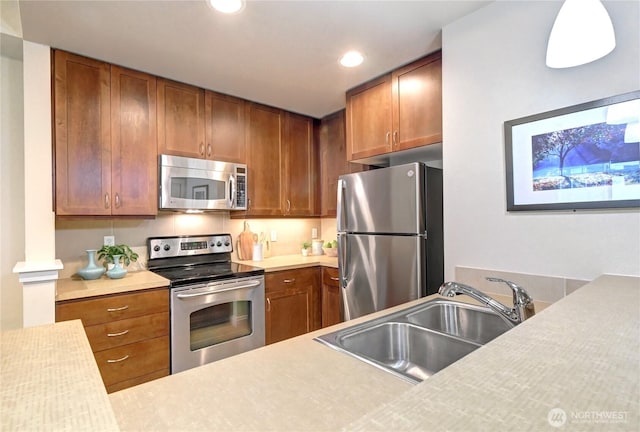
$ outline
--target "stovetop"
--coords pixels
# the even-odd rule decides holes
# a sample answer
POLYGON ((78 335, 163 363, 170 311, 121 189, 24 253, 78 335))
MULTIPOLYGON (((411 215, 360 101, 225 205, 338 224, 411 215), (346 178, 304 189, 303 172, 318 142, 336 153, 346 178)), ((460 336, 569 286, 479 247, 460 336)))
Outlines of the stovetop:
POLYGON ((149 270, 170 280, 170 287, 174 287, 222 280, 227 279, 264 275, 264 269, 230 261, 233 248, 231 234, 214 234, 208 235, 148 238, 149 259, 148 264, 149 270))

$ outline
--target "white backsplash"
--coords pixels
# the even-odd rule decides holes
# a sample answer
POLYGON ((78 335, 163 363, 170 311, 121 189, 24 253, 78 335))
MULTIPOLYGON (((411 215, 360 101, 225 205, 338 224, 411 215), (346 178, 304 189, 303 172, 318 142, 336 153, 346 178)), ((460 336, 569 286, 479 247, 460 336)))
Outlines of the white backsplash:
POLYGON ((511 296, 512 292, 505 284, 487 281, 485 277, 496 277, 515 282, 526 290, 534 300, 552 303, 559 300, 575 291, 590 281, 555 276, 539 275, 517 273, 500 270, 495 270, 456 266, 455 269, 455 281, 469 285, 486 293, 498 294, 500 295, 511 296))

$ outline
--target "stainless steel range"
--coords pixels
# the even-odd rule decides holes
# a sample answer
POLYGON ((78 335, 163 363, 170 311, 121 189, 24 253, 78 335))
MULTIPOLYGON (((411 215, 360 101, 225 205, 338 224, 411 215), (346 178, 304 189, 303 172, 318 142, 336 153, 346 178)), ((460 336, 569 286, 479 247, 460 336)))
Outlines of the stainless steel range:
POLYGON ((171 304, 171 373, 175 373, 259 347, 265 345, 265 314, 264 269, 231 262, 232 240, 230 233, 208 235, 148 238, 149 260, 148 269, 170 280, 171 304))

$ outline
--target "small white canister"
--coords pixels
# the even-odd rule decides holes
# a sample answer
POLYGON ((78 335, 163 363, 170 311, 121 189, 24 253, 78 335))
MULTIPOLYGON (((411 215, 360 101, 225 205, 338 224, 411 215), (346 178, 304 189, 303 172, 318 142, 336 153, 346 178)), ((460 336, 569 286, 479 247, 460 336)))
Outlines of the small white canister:
POLYGON ((323 250, 322 248, 324 243, 321 239, 319 240, 312 240, 312 255, 323 255, 323 250))
POLYGON ((262 261, 263 259, 263 244, 261 243, 254 243, 253 248, 252 260, 255 261, 262 261))

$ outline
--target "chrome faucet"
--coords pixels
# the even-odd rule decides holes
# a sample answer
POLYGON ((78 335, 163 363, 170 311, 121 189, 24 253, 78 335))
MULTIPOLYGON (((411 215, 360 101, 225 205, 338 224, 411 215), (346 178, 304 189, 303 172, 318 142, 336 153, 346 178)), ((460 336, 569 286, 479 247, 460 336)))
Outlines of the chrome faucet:
POLYGON ((501 282, 506 284, 512 289, 514 307, 512 308, 504 305, 496 300, 476 289, 467 285, 455 282, 447 282, 442 285, 439 290, 439 294, 446 297, 453 297, 460 294, 465 294, 488 306, 506 318, 514 324, 518 324, 535 314, 533 300, 523 288, 513 282, 498 278, 490 277, 486 277, 487 280, 493 282, 501 282))

